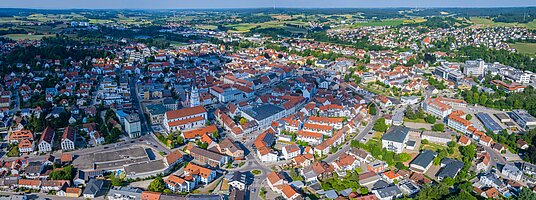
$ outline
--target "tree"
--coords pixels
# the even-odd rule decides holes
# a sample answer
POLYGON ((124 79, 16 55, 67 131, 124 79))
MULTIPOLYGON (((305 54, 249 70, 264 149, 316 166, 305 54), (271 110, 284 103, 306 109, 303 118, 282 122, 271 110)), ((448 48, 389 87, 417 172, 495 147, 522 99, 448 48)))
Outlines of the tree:
POLYGON ((166 188, 165 182, 163 180, 161 176, 158 176, 150 183, 147 189, 148 191, 157 192, 163 192, 166 188))
POLYGON ((73 176, 74 170, 72 165, 69 165, 60 170, 56 170, 51 172, 49 176, 51 180, 72 180, 73 178, 73 176))
POLYGON ((368 194, 369 192, 368 188, 366 187, 361 187, 360 190, 360 194, 368 194))
POLYGON ((466 116, 466 120, 471 120, 472 119, 472 115, 471 114, 467 114, 466 116))
POLYGON ((453 178, 449 177, 445 178, 443 181, 446 185, 451 186, 453 186, 455 182, 453 178))
POLYGON ((421 139, 421 144, 429 144, 429 141, 427 139, 423 139, 422 141, 421 139))
POLYGON ((519 200, 525 200, 536 199, 536 193, 532 192, 533 191, 526 187, 523 187, 521 191, 517 197, 514 199, 519 200))
POLYGON ((377 111, 375 105, 371 103, 370 105, 369 103, 369 114, 374 115, 378 114, 377 113, 377 111))
POLYGON ((473 190, 473 188, 472 183, 468 181, 465 181, 461 183, 458 186, 458 188, 459 190, 469 192, 473 190))
POLYGON ((216 139, 219 138, 220 135, 219 134, 217 130, 212 133, 212 137, 216 139))
POLYGON ((442 131, 440 132, 444 131, 444 124, 434 124, 432 128, 433 131, 442 131))
POLYGON ((450 197, 446 200, 477 200, 477 198, 472 195, 468 192, 467 191, 463 191, 461 192, 456 195, 450 197))
POLYGON ((412 110, 409 106, 406 108, 405 115, 408 119, 415 120, 417 118, 413 110, 413 108, 412 110))
POLYGON ((178 145, 183 145, 184 143, 184 138, 183 137, 179 135, 180 136, 177 136, 176 140, 178 145))
POLYGON ((425 120, 427 123, 434 124, 436 122, 436 118, 435 117, 431 115, 427 115, 425 118, 425 120))
POLYGON ((111 184, 114 186, 123 186, 123 180, 121 178, 117 177, 117 174, 115 174, 111 176, 111 184))
POLYGON ((374 123, 373 130, 381 132, 385 132, 388 128, 388 127, 385 123, 385 118, 380 118, 374 123))
POLYGON ((245 118, 241 118, 239 121, 240 124, 242 125, 246 123, 247 123, 247 119, 245 118))

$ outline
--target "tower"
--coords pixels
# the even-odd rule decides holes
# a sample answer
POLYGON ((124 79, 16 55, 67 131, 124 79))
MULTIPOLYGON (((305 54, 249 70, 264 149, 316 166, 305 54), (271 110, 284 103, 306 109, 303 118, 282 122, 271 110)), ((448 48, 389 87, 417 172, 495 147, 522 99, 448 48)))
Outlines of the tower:
POLYGON ((199 106, 200 104, 199 92, 196 86, 195 86, 193 87, 192 88, 192 89, 190 93, 189 103, 190 107, 192 107, 199 106))

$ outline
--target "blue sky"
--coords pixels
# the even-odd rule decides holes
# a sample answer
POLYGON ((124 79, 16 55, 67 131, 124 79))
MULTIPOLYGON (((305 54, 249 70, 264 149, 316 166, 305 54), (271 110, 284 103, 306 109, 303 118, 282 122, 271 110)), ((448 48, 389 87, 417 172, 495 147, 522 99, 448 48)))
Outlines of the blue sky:
POLYGON ((272 7, 275 2, 276 7, 303 8, 335 8, 350 7, 354 8, 401 7, 497 7, 536 6, 536 0, 0 0, 0 7, 7 8, 33 8, 56 9, 68 9, 72 8, 85 9, 184 9, 192 8, 196 9, 211 8, 249 8, 272 7))

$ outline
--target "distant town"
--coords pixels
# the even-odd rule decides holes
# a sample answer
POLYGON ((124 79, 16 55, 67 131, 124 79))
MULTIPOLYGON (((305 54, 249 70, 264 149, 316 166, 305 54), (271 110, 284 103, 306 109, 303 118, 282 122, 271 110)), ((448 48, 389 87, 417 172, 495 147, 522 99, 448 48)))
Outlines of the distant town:
POLYGON ((536 199, 536 75, 536 7, 524 8, 454 9, 312 9, 176 10, 141 11, 125 10, 56 10, 0 9, 0 199, 65 199, 154 200, 177 199, 221 200, 264 199, 355 199, 360 200, 423 199, 536 199))

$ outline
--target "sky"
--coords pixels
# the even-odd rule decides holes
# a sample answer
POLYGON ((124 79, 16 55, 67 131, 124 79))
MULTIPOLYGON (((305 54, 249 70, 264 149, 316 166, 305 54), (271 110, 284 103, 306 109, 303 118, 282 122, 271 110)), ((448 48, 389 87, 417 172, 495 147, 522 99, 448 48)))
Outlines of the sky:
POLYGON ((517 7, 536 6, 536 0, 0 0, 0 8, 28 8, 51 9, 206 9, 229 8, 250 8, 273 7, 272 6, 290 8, 374 8, 397 7, 517 7))

